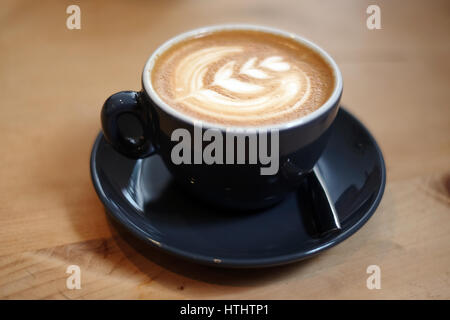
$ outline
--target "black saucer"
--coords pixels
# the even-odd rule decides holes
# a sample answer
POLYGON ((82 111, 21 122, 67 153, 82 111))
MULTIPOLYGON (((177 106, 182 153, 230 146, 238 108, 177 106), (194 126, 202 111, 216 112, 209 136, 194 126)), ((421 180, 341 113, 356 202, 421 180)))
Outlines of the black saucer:
POLYGON ((101 133, 97 137, 91 154, 91 173, 95 189, 110 215, 132 233, 151 245, 181 257, 205 264, 227 267, 257 267, 278 265, 297 261, 318 253, 339 243, 361 228, 373 214, 382 197, 385 184, 385 167, 381 151, 368 130, 352 115, 341 108, 338 114, 328 146, 317 164, 323 176, 341 222, 342 231, 320 237, 314 229, 314 223, 307 203, 302 203, 295 192, 277 206, 265 210, 245 213, 211 207, 188 195, 176 185, 159 157, 153 156, 144 160, 130 160, 115 152, 106 142, 101 133))

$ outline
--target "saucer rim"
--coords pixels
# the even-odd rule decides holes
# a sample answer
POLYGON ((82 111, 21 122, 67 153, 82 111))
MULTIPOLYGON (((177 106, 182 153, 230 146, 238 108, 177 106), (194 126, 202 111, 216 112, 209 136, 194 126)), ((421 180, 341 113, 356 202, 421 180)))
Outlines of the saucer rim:
POLYGON ((308 251, 301 251, 293 253, 262 258, 228 258, 222 259, 219 256, 215 257, 180 249, 176 247, 155 241, 144 235, 142 230, 128 219, 123 218, 120 208, 114 205, 114 201, 105 194, 96 168, 96 158, 103 135, 101 131, 97 136, 93 145, 90 158, 90 172, 95 191, 105 208, 108 215, 124 227, 135 236, 155 248, 187 260, 206 265, 218 267, 233 268, 256 268, 278 266, 296 262, 313 256, 340 243, 348 238, 361 228, 372 216, 378 207, 384 194, 386 182, 386 170, 384 158, 381 149, 373 136, 364 124, 355 116, 341 105, 338 112, 344 112, 348 116, 363 129, 375 147, 381 167, 381 182, 376 196, 371 205, 361 217, 358 221, 342 232, 331 238, 326 242, 308 251))

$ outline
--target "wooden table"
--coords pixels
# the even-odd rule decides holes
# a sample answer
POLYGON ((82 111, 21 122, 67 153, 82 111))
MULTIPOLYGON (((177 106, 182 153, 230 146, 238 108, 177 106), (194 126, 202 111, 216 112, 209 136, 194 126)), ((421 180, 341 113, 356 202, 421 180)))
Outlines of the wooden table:
POLYGON ((0 10, 0 92, 1 101, 0 212, 0 298, 85 299, 134 298, 155 299, 167 298, 332 299, 450 298, 450 1, 229 1, 84 1, 3 1, 0 10), (227 22, 243 22, 275 26, 303 35, 324 47, 340 65, 344 78, 343 104, 366 124, 378 141, 384 153, 388 172, 386 192, 380 206, 371 220, 353 236, 338 246, 312 259, 286 266, 259 270, 224 270, 195 265, 147 248, 123 235, 109 221, 91 183, 89 172, 89 157, 93 141, 100 129, 99 112, 104 99, 112 93, 125 89, 139 89, 141 69, 149 54, 162 42, 180 32, 200 26, 227 22), (374 2, 381 7, 381 30, 369 30, 366 26, 366 7, 374 2), (81 30, 66 29, 66 8, 73 2, 81 7, 81 30), (81 290, 66 289, 66 267, 79 264, 81 271, 81 290), (373 263, 381 268, 381 290, 368 290, 366 268, 373 263))

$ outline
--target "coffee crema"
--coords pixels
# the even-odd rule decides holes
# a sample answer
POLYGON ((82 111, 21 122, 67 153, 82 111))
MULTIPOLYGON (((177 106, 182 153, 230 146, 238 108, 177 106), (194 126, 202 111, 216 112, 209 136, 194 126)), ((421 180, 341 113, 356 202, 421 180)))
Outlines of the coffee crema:
POLYGON ((306 115, 321 107, 333 92, 335 82, 332 69, 320 55, 308 47, 290 38, 261 31, 232 30, 214 32, 187 39, 175 44, 157 58, 151 74, 151 80, 153 87, 162 100, 171 107, 195 119, 216 124, 248 127, 277 124, 288 122, 306 115))

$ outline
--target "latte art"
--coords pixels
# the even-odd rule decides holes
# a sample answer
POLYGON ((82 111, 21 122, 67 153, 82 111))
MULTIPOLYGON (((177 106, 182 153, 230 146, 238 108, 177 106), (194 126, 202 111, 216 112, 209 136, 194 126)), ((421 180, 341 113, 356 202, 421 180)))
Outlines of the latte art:
POLYGON ((255 111, 265 112, 265 117, 273 117, 274 113, 288 112, 289 110, 277 110, 277 107, 292 103, 294 107, 299 107, 310 94, 310 82, 307 76, 302 72, 288 72, 291 68, 289 63, 283 61, 281 56, 272 56, 258 62, 258 57, 251 57, 240 67, 236 61, 231 60, 222 65, 218 70, 209 70, 211 66, 215 66, 223 59, 231 54, 243 52, 244 48, 213 47, 201 50, 186 57, 180 62, 176 71, 180 76, 175 79, 175 101, 181 101, 192 109, 213 116, 220 116, 226 119, 240 118, 244 115, 251 119, 255 111), (208 83, 205 78, 207 74, 212 74, 212 81, 208 83))
POLYGON ((258 32, 231 31, 215 33, 186 41, 172 48, 159 58, 152 75, 152 82, 157 92, 166 103, 182 112, 199 119, 215 123, 235 125, 254 126, 284 122, 306 115, 321 106, 329 96, 333 85, 333 80, 330 69, 320 57, 311 50, 289 39, 258 32))

